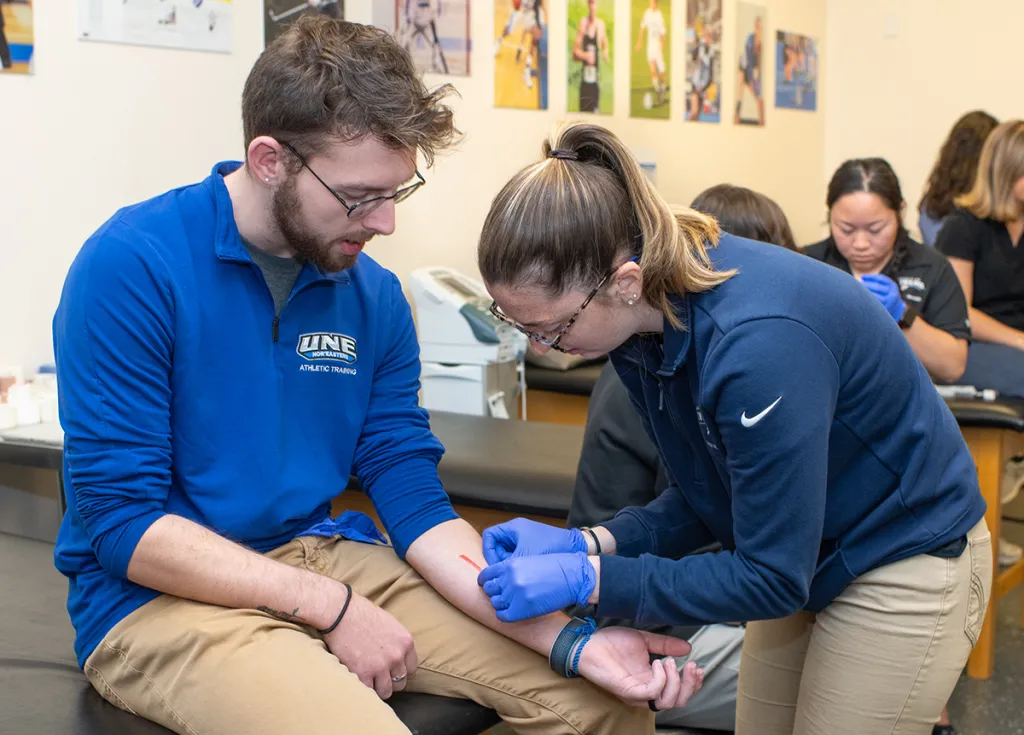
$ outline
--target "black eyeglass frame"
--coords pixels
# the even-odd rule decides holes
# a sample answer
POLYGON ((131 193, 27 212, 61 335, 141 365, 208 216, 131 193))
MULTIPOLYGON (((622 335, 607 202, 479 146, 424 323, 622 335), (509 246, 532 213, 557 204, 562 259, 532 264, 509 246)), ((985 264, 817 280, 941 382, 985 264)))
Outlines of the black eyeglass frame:
POLYGON ((392 200, 397 204, 407 199, 427 182, 419 170, 415 170, 415 175, 418 181, 395 191, 393 195, 381 195, 362 200, 353 204, 348 204, 342 196, 322 179, 312 168, 301 154, 288 141, 279 141, 316 179, 346 210, 349 218, 361 219, 367 216, 377 209, 387 200, 392 200))

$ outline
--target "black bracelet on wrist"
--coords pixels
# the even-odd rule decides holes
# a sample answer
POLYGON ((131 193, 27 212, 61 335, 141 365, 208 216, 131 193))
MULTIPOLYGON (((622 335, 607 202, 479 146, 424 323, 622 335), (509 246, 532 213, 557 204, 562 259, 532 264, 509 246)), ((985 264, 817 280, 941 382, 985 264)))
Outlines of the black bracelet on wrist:
POLYGON ((347 598, 338 616, 332 624, 327 629, 316 629, 321 636, 325 636, 333 631, 340 623, 346 613, 352 598, 353 594, 351 586, 347 583, 343 583, 347 591, 347 598))
POLYGON ((594 541, 596 550, 596 555, 601 555, 602 551, 602 547, 600 542, 595 531, 591 528, 588 527, 581 529, 585 532, 591 536, 594 541))

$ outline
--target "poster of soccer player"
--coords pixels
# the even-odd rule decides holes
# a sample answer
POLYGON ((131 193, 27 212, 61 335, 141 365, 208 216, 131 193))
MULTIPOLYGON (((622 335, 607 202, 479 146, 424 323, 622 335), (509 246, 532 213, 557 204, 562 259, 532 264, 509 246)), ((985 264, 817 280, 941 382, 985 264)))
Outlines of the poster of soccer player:
POLYGON ((612 40, 614 36, 614 0, 568 0, 568 81, 567 102, 568 112, 585 112, 607 115, 614 114, 614 58, 612 52, 612 40))
POLYGON ((320 14, 339 19, 344 19, 344 0, 264 0, 264 35, 265 45, 268 45, 302 15, 307 14, 320 14))
POLYGON ((817 41, 813 38, 795 33, 777 31, 776 89, 776 107, 813 111, 817 109, 818 73, 818 50, 817 41))
POLYGON ((552 0, 494 0, 494 55, 495 81, 494 100, 495 106, 538 110, 546 110, 548 106, 548 32, 547 4, 552 0))
POLYGON ((0 2, 0 73, 31 74, 34 46, 33 9, 30 0, 16 0, 12 2, 0 2))
POLYGON ((765 7, 739 2, 736 7, 736 21, 738 58, 736 94, 735 124, 763 126, 765 122, 763 88, 762 89, 764 39, 766 20, 766 11, 765 7))
POLYGON ((631 0, 632 40, 635 39, 630 60, 630 116, 657 119, 669 119, 670 62, 671 58, 669 32, 671 24, 671 0, 631 0))
POLYGON ((470 0, 373 0, 373 24, 393 34, 396 38, 409 52, 418 69, 424 72, 455 76, 469 76, 470 70, 470 0))
POLYGON ((686 40, 686 93, 685 116, 686 121, 717 123, 721 120, 722 63, 722 0, 690 0, 687 5, 686 40))

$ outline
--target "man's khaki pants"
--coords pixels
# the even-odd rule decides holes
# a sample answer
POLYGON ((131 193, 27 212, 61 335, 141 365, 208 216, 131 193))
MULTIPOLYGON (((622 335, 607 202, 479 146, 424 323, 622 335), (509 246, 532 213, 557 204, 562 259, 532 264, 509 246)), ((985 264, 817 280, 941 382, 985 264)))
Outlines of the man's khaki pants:
POLYGON ((779 620, 748 624, 741 660, 737 705, 736 735, 929 735, 954 687, 980 631, 991 591, 993 558, 990 534, 983 519, 968 535, 968 547, 957 560, 922 555, 873 570, 858 578, 820 614, 801 613, 779 620))
MULTIPOLYGON (((331 654, 319 636, 307 627, 285 622, 258 611, 228 609, 165 595, 151 601, 118 623, 85 662, 85 673, 98 692, 114 705, 187 735, 317 735, 330 733, 388 735, 409 732, 384 702, 331 654)), ((407 690, 470 699, 496 710, 516 731, 540 735, 605 733, 623 735, 654 733, 654 714, 647 709, 629 707, 584 679, 565 679, 551 671, 545 658, 472 620, 449 604, 389 548, 357 543, 336 538, 300 537, 268 554, 272 558, 350 583, 354 589, 396 617, 413 635, 420 667, 408 679, 407 690)))

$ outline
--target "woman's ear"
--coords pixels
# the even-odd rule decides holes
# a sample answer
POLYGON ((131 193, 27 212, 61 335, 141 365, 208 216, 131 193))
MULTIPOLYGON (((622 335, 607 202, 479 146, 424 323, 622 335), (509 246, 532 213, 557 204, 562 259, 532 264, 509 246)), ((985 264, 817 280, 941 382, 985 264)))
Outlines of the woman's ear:
POLYGON ((629 260, 617 270, 613 279, 612 287, 608 295, 614 300, 619 300, 629 305, 634 305, 641 299, 643 291, 643 283, 641 267, 635 262, 629 260))

